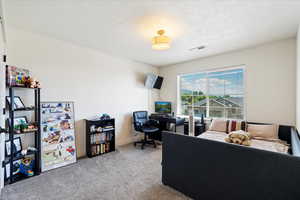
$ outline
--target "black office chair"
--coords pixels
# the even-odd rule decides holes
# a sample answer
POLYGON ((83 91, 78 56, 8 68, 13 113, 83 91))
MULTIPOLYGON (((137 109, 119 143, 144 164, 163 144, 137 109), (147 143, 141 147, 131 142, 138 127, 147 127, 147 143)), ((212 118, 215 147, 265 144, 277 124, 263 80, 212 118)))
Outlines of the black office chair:
POLYGON ((135 131, 142 133, 144 133, 144 139, 140 140, 142 141, 134 142, 135 147, 137 144, 141 144, 141 149, 144 149, 144 147, 146 144, 150 144, 154 146, 154 148, 156 148, 156 144, 154 140, 155 139, 148 140, 149 135, 154 134, 159 131, 158 125, 158 121, 154 120, 149 120, 147 111, 135 111, 137 112, 133 112, 133 119, 134 127, 135 131))

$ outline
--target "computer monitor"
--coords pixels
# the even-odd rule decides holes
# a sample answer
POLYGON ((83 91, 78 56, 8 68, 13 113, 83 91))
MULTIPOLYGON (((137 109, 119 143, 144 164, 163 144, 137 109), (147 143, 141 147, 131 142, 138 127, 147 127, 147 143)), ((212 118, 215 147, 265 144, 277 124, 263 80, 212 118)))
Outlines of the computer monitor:
POLYGON ((171 102, 160 101, 156 101, 158 102, 155 102, 155 112, 157 113, 170 114, 171 112, 171 102))

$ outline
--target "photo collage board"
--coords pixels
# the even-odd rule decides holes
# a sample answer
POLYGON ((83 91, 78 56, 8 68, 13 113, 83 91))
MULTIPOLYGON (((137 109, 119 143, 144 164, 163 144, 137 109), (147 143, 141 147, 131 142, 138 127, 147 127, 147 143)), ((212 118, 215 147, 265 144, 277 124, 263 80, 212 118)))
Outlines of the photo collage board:
POLYGON ((75 130, 74 127, 74 106, 73 102, 41 102, 41 162, 42 172, 46 171, 71 164, 76 162, 75 130))

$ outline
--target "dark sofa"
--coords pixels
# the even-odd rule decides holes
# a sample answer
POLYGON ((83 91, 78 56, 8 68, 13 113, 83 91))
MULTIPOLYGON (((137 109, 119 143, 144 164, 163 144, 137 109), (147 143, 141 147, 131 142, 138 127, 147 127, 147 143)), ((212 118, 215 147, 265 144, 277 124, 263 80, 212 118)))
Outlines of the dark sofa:
POLYGON ((279 126, 279 138, 286 141, 291 145, 290 154, 285 154, 251 148, 243 146, 188 136, 170 132, 163 132, 162 163, 162 183, 177 190, 194 199, 209 200, 294 200, 300 200, 300 144, 299 135, 293 127, 287 126, 279 126))

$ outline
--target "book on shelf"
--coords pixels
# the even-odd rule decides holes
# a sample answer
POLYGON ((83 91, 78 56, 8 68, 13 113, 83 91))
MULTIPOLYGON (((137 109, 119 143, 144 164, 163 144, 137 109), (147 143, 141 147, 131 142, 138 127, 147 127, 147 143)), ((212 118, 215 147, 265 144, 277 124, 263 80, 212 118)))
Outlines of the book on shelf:
POLYGON ((108 141, 111 141, 112 139, 113 134, 108 132, 106 133, 96 133, 91 135, 90 138, 90 143, 93 144, 97 144, 104 143, 108 141))
POLYGON ((110 144, 108 143, 102 143, 100 144, 99 144, 91 146, 91 151, 92 155, 97 155, 110 152, 110 144))

